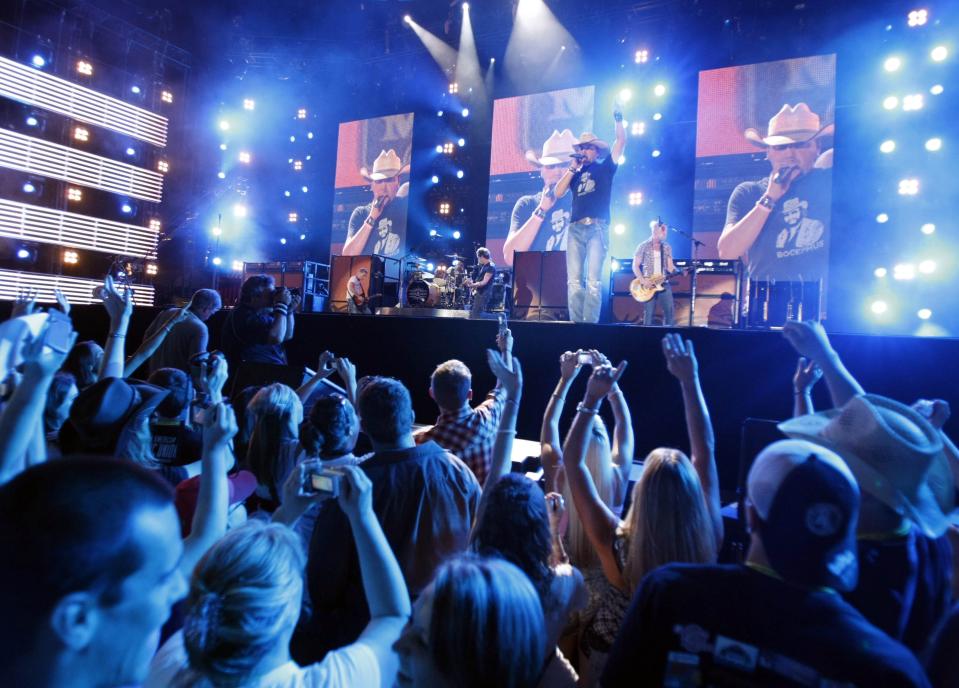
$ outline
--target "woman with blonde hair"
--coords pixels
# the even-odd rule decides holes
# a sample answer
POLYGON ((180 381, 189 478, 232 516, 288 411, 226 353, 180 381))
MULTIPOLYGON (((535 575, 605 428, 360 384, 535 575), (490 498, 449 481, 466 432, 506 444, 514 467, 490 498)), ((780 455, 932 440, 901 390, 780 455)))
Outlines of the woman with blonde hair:
MULTIPOLYGON (((198 563, 191 582, 184 628, 170 639, 154 658, 145 687, 286 688, 369 686, 392 687, 396 672, 396 659, 391 648, 409 618, 410 604, 402 573, 372 509, 372 482, 359 468, 345 466, 338 501, 351 524, 372 619, 354 644, 332 651, 318 664, 300 668, 290 659, 289 644, 300 612, 304 583, 305 554, 298 537, 285 525, 251 521, 225 535, 198 563)), ((316 498, 296 497, 297 480, 291 478, 285 487, 284 511, 293 519, 316 498)))
POLYGON ((627 363, 623 362, 615 369, 608 365, 595 367, 564 446, 565 472, 574 505, 610 586, 580 641, 581 660, 579 669, 583 685, 596 685, 609 650, 622 622, 631 597, 644 575, 652 569, 670 562, 706 563, 715 561, 723 538, 717 469, 715 464, 713 431, 698 377, 698 366, 691 341, 682 341, 678 334, 667 334, 662 343, 668 369, 680 382, 691 449, 691 459, 677 449, 657 448, 647 457, 642 476, 633 490, 630 510, 623 521, 600 499, 585 462, 588 433, 604 396, 612 392, 627 363))
POLYGON ((300 424, 303 419, 303 406, 295 391, 286 385, 279 383, 274 383, 259 390, 249 402, 248 409, 253 421, 252 431, 246 453, 246 464, 256 477, 258 484, 256 494, 261 499, 266 511, 274 511, 280 503, 281 488, 296 465, 300 450, 298 437, 300 424))

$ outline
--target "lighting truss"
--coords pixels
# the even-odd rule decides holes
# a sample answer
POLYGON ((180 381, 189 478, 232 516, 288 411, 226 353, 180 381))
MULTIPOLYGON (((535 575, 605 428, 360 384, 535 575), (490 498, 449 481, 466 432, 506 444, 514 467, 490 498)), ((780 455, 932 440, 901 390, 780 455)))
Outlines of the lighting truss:
POLYGON ((156 172, 31 137, 7 129, 0 129, 0 167, 6 167, 120 194, 131 195, 144 200, 159 203, 162 198, 163 176, 156 172))
MULTIPOLYGON (((55 303, 54 289, 62 291, 72 305, 83 305, 99 303, 99 299, 94 298, 93 289, 103 285, 102 280, 96 280, 39 273, 0 269, 0 300, 10 301, 15 300, 21 291, 33 289, 37 290, 37 302, 55 303)), ((155 296, 154 287, 147 285, 133 285, 133 303, 139 306, 154 306, 155 296)), ((126 287, 122 285, 117 285, 118 290, 124 291, 126 287)))
POLYGON ((68 116, 76 120, 103 127, 147 142, 160 147, 166 147, 168 123, 167 118, 152 112, 3 57, 0 57, 0 95, 30 105, 68 116))
POLYGON ((158 241, 158 231, 154 229, 26 204, 6 199, 0 199, 0 237, 4 237, 94 251, 131 256, 151 256, 155 254, 158 241))

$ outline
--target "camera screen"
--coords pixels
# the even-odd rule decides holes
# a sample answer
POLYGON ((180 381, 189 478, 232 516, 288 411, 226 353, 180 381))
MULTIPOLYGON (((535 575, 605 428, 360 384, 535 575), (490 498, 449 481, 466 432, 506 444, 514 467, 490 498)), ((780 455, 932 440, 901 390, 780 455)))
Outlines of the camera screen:
POLYGON ((331 477, 316 473, 311 475, 311 485, 314 490, 318 491, 333 492, 333 481, 331 477))

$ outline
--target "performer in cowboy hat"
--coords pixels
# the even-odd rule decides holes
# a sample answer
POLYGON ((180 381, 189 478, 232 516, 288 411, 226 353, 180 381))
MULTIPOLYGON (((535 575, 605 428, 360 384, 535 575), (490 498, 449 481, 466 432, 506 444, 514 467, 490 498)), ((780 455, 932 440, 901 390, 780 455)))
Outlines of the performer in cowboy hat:
POLYGON ((566 249, 572 197, 567 195, 560 199, 555 198, 554 188, 568 165, 577 140, 569 128, 560 132, 555 130, 545 142, 540 156, 530 149, 526 153, 526 159, 539 170, 544 186, 542 190, 534 194, 521 196, 514 206, 511 216, 510 228, 503 250, 505 264, 512 266, 514 251, 550 251, 566 249))
POLYGON ((406 228, 408 183, 400 184, 399 179, 402 174, 409 172, 409 165, 404 165, 395 150, 382 151, 374 161, 371 173, 364 166, 359 173, 371 183, 373 199, 370 203, 357 207, 353 212, 348 223, 347 238, 342 250, 342 255, 366 255, 375 254, 389 256, 399 255, 403 248, 406 228))
POLYGON ((821 151, 822 138, 834 134, 834 124, 823 126, 819 117, 803 102, 794 105, 785 105, 770 119, 766 136, 753 128, 745 130, 744 137, 756 147, 764 150, 772 169, 768 178, 740 183, 733 191, 728 202, 726 223, 718 242, 718 252, 722 259, 743 258, 747 263, 751 279, 813 281, 824 278, 828 263, 828 248, 831 196, 831 176, 832 150, 821 151))
POLYGON ((592 133, 584 132, 575 146, 576 151, 569 168, 560 179, 554 191, 556 198, 562 198, 568 190, 572 191, 571 223, 568 234, 567 251, 568 304, 570 321, 598 323, 602 304, 602 277, 608 254, 611 191, 613 178, 626 145, 626 133, 621 112, 617 108, 614 112, 616 139, 612 147, 592 133))

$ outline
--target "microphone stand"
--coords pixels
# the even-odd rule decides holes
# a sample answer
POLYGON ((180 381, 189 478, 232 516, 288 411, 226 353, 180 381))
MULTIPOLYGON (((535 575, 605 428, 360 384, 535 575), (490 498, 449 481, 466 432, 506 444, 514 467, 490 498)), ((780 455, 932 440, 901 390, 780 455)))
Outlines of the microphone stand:
POLYGON ((692 245, 692 255, 690 279, 690 309, 688 319, 688 326, 693 328, 694 324, 695 310, 697 291, 697 275, 698 271, 697 258, 697 251, 699 247, 704 246, 704 243, 697 239, 690 233, 681 229, 667 225, 667 229, 689 239, 692 245))

